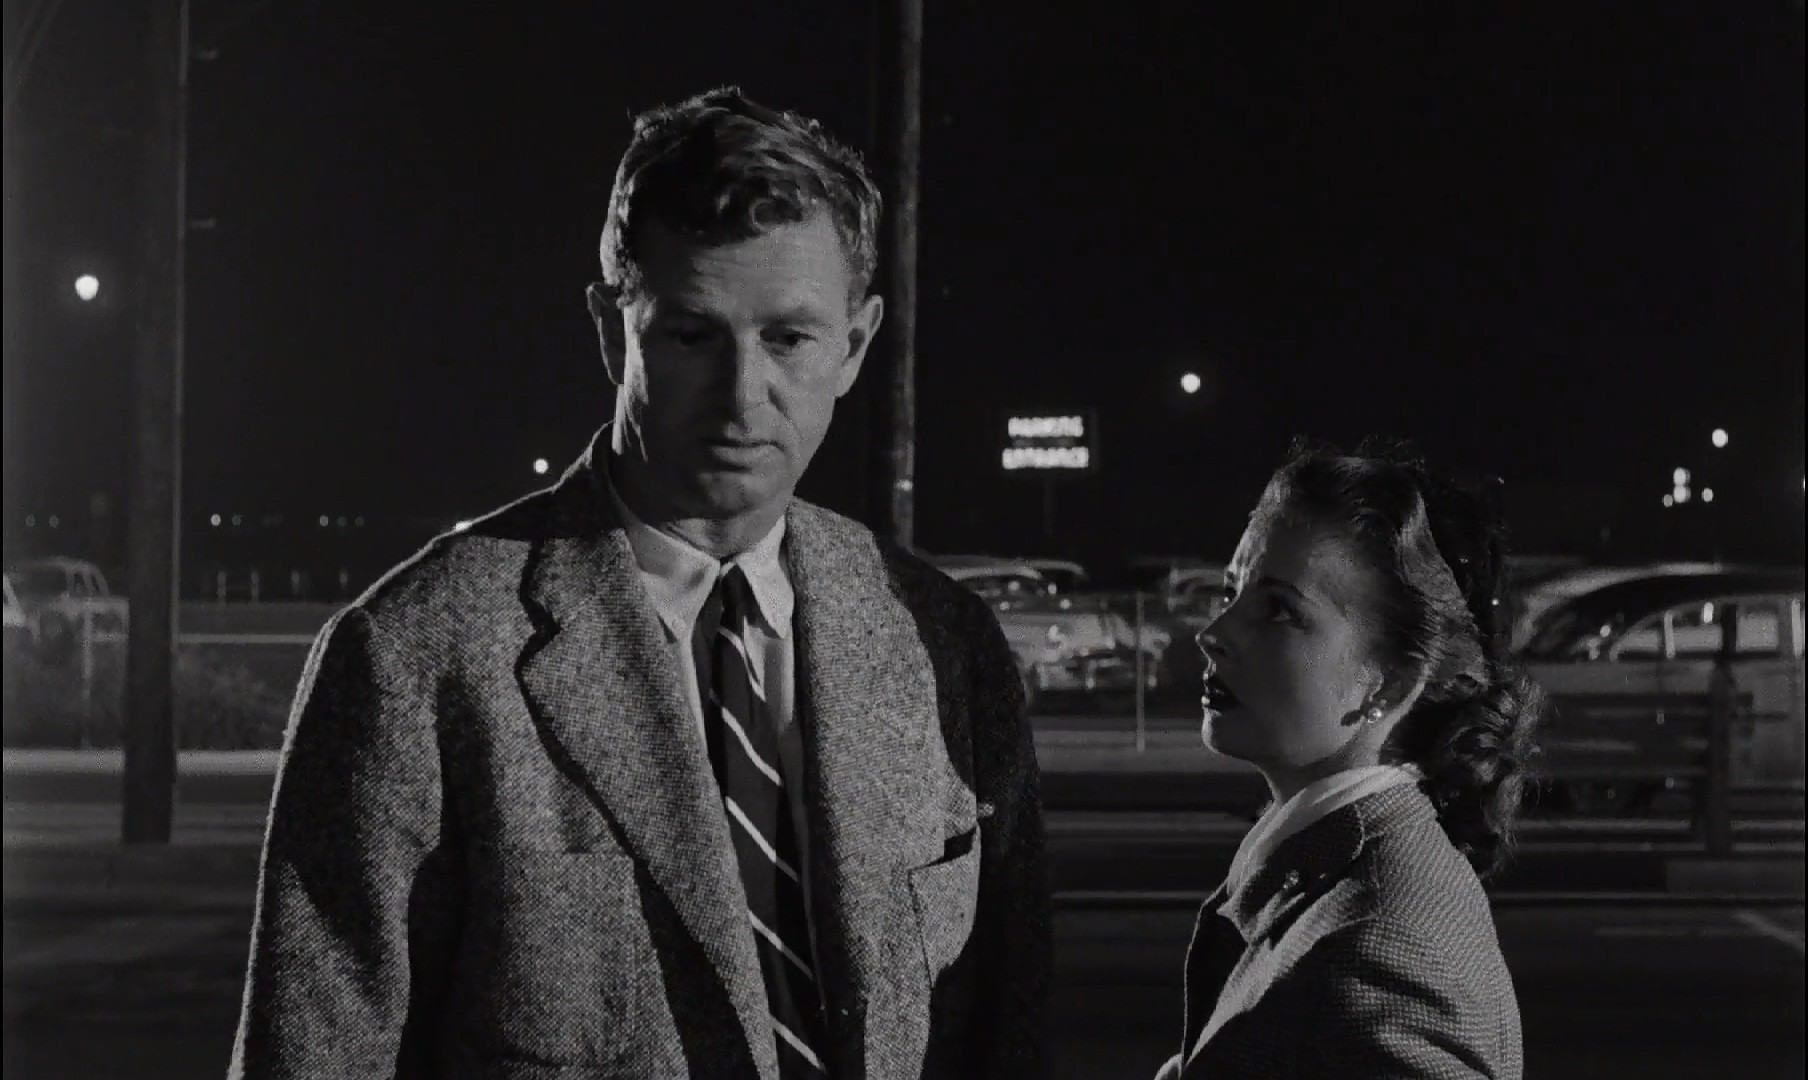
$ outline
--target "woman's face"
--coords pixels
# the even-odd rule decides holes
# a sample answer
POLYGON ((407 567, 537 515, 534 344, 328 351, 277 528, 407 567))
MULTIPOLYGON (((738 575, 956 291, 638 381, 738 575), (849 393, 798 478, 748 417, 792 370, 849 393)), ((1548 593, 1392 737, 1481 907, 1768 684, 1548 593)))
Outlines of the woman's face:
POLYGON ((1370 575, 1347 543, 1324 530, 1263 509, 1252 518, 1226 574, 1229 605, 1198 638, 1207 657, 1203 731, 1206 743, 1220 753, 1255 764, 1279 788, 1301 786, 1320 776, 1374 761, 1383 733, 1359 722, 1382 688, 1382 675, 1369 658, 1368 631, 1360 613, 1370 592, 1370 575))

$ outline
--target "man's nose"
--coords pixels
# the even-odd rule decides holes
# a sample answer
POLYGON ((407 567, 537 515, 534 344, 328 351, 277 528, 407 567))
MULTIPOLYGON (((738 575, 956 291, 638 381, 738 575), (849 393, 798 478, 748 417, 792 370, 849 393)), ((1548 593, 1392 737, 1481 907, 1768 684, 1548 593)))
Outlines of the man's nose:
POLYGON ((731 400, 737 415, 743 415, 764 401, 766 394, 766 358, 762 342, 756 338, 752 340, 735 339, 730 346, 728 361, 731 400))

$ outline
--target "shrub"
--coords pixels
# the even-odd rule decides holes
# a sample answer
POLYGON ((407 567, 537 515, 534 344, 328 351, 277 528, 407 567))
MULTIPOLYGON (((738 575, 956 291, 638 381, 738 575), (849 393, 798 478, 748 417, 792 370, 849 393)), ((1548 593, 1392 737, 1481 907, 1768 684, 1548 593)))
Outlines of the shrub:
MULTIPOLYGON (((115 748, 121 745, 124 719, 124 649, 96 648, 88 694, 84 694, 79 656, 54 656, 9 642, 4 659, 4 746, 11 748, 115 748)), ((187 649, 180 650, 174 675, 174 716, 178 749, 274 749, 280 747, 290 699, 244 667, 187 649)))

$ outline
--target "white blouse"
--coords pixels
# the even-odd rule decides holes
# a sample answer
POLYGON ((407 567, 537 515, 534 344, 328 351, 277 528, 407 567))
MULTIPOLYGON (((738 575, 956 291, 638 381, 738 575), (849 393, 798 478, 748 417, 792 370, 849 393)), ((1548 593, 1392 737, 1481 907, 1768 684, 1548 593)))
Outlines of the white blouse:
POLYGON ((1238 848, 1228 875, 1228 884, 1233 892, 1240 888, 1283 841, 1333 812, 1366 797, 1406 783, 1418 783, 1423 775, 1415 766, 1390 764, 1360 767, 1342 771, 1312 782, 1283 803, 1269 808, 1244 837, 1238 848))

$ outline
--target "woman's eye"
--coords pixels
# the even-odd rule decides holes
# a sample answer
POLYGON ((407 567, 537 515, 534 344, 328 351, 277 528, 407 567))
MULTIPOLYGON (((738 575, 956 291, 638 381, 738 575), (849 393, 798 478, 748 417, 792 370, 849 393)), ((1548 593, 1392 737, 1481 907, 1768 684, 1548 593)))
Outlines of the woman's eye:
POLYGON ((1270 620, 1280 622, 1290 622, 1297 621, 1295 613, 1282 601, 1272 596, 1267 599, 1267 616, 1270 620))

